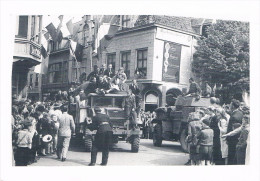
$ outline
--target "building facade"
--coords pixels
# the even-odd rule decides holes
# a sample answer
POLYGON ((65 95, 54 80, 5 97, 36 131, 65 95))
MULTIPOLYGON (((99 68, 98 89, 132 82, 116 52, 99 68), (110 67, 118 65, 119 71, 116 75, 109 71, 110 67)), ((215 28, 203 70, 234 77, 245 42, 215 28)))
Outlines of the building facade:
POLYGON ((28 85, 28 78, 30 70, 35 66, 41 63, 41 41, 42 19, 42 15, 31 15, 29 16, 17 16, 16 21, 17 26, 15 35, 14 54, 13 58, 12 79, 12 97, 18 100, 27 99, 29 86, 28 85))
POLYGON ((192 25, 195 24, 191 18, 187 18, 163 16, 129 16, 125 15, 120 17, 120 29, 114 34, 112 39, 107 40, 106 47, 102 47, 102 54, 101 59, 99 59, 98 65, 111 63, 117 71, 120 67, 124 67, 126 73, 128 78, 128 82, 130 85, 132 79, 136 79, 142 89, 141 94, 143 99, 142 106, 146 111, 151 111, 160 106, 164 106, 167 104, 174 104, 176 97, 188 88, 189 84, 189 78, 193 77, 191 69, 191 64, 193 60, 194 46, 196 43, 196 37, 200 36, 203 25, 203 19, 196 21, 196 31, 192 25))

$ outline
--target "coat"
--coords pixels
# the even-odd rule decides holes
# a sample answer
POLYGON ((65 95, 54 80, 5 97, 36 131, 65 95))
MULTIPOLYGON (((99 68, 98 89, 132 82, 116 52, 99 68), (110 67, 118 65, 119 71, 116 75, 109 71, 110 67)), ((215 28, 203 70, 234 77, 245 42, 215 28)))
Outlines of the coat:
POLYGON ((213 131, 210 127, 206 126, 203 126, 202 130, 198 133, 197 137, 198 141, 198 145, 211 146, 213 146, 213 135, 214 135, 213 131))
POLYGON ((113 135, 112 128, 112 124, 111 124, 109 116, 105 114, 97 113, 92 119, 92 125, 91 129, 93 130, 97 130, 94 140, 94 146, 95 146, 99 149, 107 148, 111 143, 112 141, 112 133, 113 135))
POLYGON ((59 121, 59 125, 58 136, 62 136, 71 137, 71 133, 75 133, 75 124, 72 116, 67 113, 64 113, 60 116, 59 121))
POLYGON ((111 78, 115 75, 115 73, 113 69, 106 69, 104 73, 104 75, 105 75, 111 78))
MULTIPOLYGON (((233 111, 230 117, 228 125, 227 132, 228 133, 232 131, 233 131, 233 124, 237 123, 242 124, 243 114, 241 111, 237 109, 238 110, 233 111)), ((227 137, 227 140, 228 144, 232 143, 236 144, 238 142, 239 134, 238 135, 227 137)))

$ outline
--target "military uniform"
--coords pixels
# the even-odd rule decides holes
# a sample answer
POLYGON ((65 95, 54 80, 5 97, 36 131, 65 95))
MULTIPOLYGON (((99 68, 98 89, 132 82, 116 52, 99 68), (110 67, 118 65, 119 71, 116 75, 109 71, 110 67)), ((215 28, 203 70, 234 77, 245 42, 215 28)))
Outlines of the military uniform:
POLYGON ((96 163, 96 159, 98 150, 101 150, 102 152, 102 165, 106 165, 108 160, 109 152, 109 145, 110 145, 112 141, 112 137, 113 133, 112 130, 112 126, 109 119, 109 116, 105 114, 102 114, 98 112, 93 118, 92 121, 93 122, 92 125, 91 129, 93 130, 97 130, 92 147, 91 156, 91 163, 89 163, 93 165, 96 163))

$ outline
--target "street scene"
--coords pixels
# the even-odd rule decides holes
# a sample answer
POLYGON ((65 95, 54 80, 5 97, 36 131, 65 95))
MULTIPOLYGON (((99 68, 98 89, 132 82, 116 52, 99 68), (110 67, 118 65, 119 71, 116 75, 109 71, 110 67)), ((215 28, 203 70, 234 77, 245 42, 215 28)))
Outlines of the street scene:
POLYGON ((76 16, 58 15, 21 15, 16 18, 16 32, 14 40, 14 49, 12 73, 12 136, 13 166, 91 166, 136 165, 166 166, 183 165, 187 166, 238 165, 248 165, 250 160, 250 119, 249 22, 157 15, 88 15, 76 16))

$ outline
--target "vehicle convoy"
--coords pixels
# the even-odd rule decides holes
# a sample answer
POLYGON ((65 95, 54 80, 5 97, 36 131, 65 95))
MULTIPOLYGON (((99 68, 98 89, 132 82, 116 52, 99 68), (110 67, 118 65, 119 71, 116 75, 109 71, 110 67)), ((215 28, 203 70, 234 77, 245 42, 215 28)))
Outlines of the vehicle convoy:
POLYGON ((194 97, 190 96, 188 97, 182 96, 178 96, 178 97, 175 103, 175 106, 163 107, 158 108, 155 110, 157 117, 152 122, 154 126, 153 137, 153 142, 154 146, 158 146, 159 148, 162 144, 163 139, 164 140, 171 141, 180 141, 181 146, 183 150, 183 151, 187 152, 188 150, 188 146, 185 140, 187 136, 188 132, 188 117, 191 112, 195 112, 198 109, 202 107, 216 106, 217 105, 211 103, 210 98, 203 98, 203 97, 198 100, 194 97))
POLYGON ((125 100, 128 96, 126 92, 121 92, 117 94, 108 94, 102 95, 94 93, 90 93, 87 97, 85 106, 80 106, 77 108, 79 113, 79 121, 76 125, 77 134, 83 138, 84 142, 85 150, 87 151, 91 151, 92 147, 93 138, 97 131, 91 131, 90 128, 92 123, 92 119, 95 114, 94 107, 100 107, 103 113, 108 115, 113 126, 113 144, 118 143, 118 141, 125 141, 131 143, 131 152, 138 152, 139 150, 140 136, 142 135, 142 131, 138 128, 134 129, 131 129, 129 120, 127 120, 126 111, 125 113, 124 106, 125 100))

